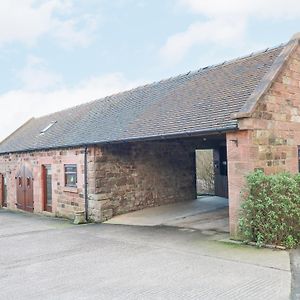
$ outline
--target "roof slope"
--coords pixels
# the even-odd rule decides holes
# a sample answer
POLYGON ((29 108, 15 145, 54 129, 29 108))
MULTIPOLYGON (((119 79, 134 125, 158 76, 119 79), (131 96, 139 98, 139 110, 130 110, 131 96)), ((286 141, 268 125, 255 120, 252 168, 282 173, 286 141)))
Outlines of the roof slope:
POLYGON ((76 146, 90 144, 164 137, 166 136, 202 133, 213 130, 236 129, 237 120, 231 119, 231 115, 240 111, 257 88, 285 47, 284 44, 274 48, 242 58, 218 65, 209 67, 121 93, 42 117, 30 120, 0 144, 0 153, 4 153, 76 146), (43 134, 39 133, 53 121, 57 122, 43 134))

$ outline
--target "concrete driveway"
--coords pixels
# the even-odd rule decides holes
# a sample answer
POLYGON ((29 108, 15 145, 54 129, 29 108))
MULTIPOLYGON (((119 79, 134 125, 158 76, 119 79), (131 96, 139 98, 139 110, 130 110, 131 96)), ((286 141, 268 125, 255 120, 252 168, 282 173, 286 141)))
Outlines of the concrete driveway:
POLYGON ((292 289, 291 300, 300 300, 300 248, 293 250, 290 255, 291 259, 291 264, 293 276, 292 277, 292 289))
POLYGON ((158 207, 148 208, 138 211, 117 216, 106 222, 108 224, 116 224, 140 226, 159 226, 163 225, 194 229, 200 230, 205 232, 210 231, 225 232, 229 232, 229 216, 228 199, 215 196, 204 196, 194 200, 160 206, 158 207))
POLYGON ((0 299, 207 299, 262 299, 283 300, 289 298, 291 280, 289 256, 287 252, 253 248, 216 241, 216 236, 204 235, 199 231, 165 226, 144 227, 104 224, 75 226, 67 221, 20 213, 16 213, 0 210, 0 299))

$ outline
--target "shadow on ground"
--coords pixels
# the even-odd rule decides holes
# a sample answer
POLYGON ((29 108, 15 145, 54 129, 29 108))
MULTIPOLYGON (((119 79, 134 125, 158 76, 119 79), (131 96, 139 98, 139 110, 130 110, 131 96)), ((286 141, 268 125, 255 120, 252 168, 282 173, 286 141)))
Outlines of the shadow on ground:
POLYGON ((152 208, 148 208, 134 212, 117 216, 106 222, 108 224, 116 224, 140 226, 159 226, 163 225, 170 226, 193 229, 204 231, 213 231, 225 233, 229 233, 229 222, 228 203, 228 199, 215 196, 203 196, 195 200, 179 203, 170 204, 152 208))

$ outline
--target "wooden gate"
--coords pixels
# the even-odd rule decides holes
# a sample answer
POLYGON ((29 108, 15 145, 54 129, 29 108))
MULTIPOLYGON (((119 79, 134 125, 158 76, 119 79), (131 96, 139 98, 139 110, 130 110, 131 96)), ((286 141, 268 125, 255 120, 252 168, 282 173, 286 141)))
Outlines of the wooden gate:
POLYGON ((29 212, 33 212, 34 208, 33 193, 33 179, 32 172, 29 170, 27 166, 23 165, 19 170, 16 177, 17 197, 17 206, 18 208, 29 212))

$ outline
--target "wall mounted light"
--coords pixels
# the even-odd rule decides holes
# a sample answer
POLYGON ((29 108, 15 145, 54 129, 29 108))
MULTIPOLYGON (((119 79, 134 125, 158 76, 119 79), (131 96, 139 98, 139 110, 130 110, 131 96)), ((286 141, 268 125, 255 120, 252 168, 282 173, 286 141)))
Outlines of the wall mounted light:
POLYGON ((238 147, 238 143, 239 145, 238 140, 239 139, 234 139, 230 140, 230 142, 234 143, 236 147, 238 147))

